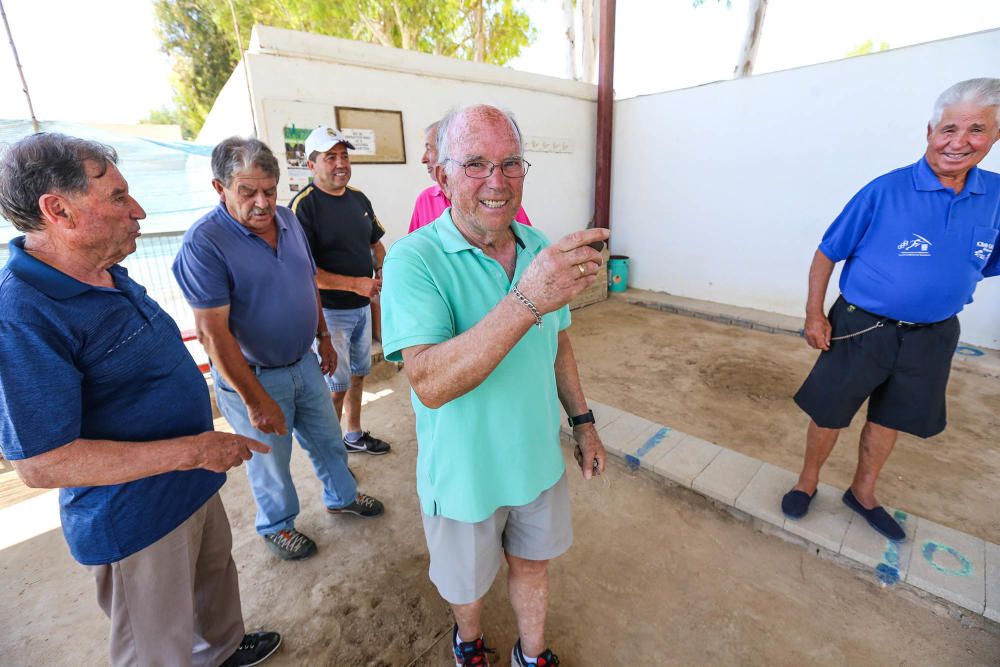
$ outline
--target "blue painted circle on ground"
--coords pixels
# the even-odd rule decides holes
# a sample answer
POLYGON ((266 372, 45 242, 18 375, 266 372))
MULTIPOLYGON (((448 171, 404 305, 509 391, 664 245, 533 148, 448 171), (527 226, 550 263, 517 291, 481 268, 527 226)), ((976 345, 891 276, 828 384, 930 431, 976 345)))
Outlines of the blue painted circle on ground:
POLYGON ((931 541, 928 541, 923 544, 922 553, 926 561, 938 571, 946 575, 967 577, 973 573, 973 565, 963 554, 956 549, 950 546, 931 541), (959 565, 958 569, 947 567, 934 561, 935 554, 940 551, 950 554, 957 561, 959 565))
POLYGON ((974 357, 983 356, 984 352, 977 348, 971 346, 965 345, 961 345, 956 348, 955 353, 962 356, 970 356, 974 357))

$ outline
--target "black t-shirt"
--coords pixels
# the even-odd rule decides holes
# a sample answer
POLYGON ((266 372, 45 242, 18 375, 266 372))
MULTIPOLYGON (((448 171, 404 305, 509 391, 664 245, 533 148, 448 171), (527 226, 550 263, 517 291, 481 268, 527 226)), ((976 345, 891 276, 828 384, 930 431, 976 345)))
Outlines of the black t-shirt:
MULTIPOLYGON (((295 213, 303 228, 317 266, 331 273, 355 277, 372 277, 374 269, 370 247, 382 238, 385 231, 376 216, 369 200, 361 191, 350 187, 340 196, 331 195, 320 190, 313 185, 309 185, 295 196, 288 206, 295 213)), ((323 308, 338 309, 352 309, 369 305, 369 299, 353 292, 338 290, 319 290, 323 308)))

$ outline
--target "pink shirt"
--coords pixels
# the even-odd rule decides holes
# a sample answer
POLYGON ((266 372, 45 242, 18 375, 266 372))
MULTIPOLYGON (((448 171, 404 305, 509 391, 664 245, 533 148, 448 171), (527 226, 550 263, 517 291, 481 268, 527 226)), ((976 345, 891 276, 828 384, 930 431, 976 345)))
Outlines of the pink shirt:
MULTIPOLYGON (((432 185, 420 193, 415 203, 408 231, 409 233, 434 221, 450 206, 450 202, 438 185, 432 185)), ((530 221, 523 207, 519 207, 514 220, 531 227, 530 221)))

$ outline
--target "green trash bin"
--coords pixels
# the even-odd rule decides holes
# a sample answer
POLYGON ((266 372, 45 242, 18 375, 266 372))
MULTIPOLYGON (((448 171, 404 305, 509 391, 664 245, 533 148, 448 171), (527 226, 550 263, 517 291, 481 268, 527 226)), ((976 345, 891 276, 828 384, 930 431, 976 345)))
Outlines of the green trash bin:
POLYGON ((608 289, 612 292, 623 292, 627 289, 628 275, 629 257, 624 255, 611 255, 608 264, 608 289))

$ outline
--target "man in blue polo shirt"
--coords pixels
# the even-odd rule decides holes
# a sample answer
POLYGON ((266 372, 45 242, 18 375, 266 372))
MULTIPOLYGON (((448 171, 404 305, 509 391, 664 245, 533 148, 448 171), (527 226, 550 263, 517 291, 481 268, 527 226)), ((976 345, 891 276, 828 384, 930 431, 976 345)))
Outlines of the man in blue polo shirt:
POLYGON ((247 462, 248 478, 257 503, 256 529, 277 557, 288 560, 305 559, 317 551, 316 542, 294 528, 300 505, 289 468, 293 432, 311 460, 323 487, 323 501, 329 513, 375 517, 383 512, 382 502, 357 490, 334 411, 322 374, 332 372, 336 363, 314 281, 315 266, 302 229, 289 209, 275 206, 279 166, 274 154, 260 140, 231 137, 215 147, 212 154, 213 186, 222 198, 219 205, 189 228, 173 266, 174 274, 194 312, 198 337, 210 355, 217 405, 236 432, 270 445, 272 454, 247 462), (321 363, 312 352, 312 343, 317 339, 321 363))
POLYGON ((885 537, 897 541, 905 539, 903 528, 876 501, 875 484, 901 430, 925 439, 942 431, 946 425, 945 396, 951 361, 960 334, 956 314, 970 302, 979 280, 1000 274, 1000 252, 994 251, 1000 226, 1000 175, 977 168, 1000 136, 1000 79, 973 79, 953 85, 938 97, 928 127, 926 153, 920 161, 877 178, 856 194, 825 234, 811 265, 804 335, 809 345, 823 351, 794 400, 811 417, 804 463, 797 484, 782 499, 782 511, 793 520, 805 515, 818 485, 820 469, 835 445, 840 429, 847 426, 866 398, 869 402, 867 420, 861 434, 858 465, 852 482, 842 501, 885 537), (841 295, 826 318, 821 309, 835 262, 846 261, 840 279, 841 295))
POLYGON ((278 633, 244 634, 236 568, 231 555, 231 531, 218 492, 225 480, 224 472, 250 458, 267 458, 268 447, 245 437, 214 432, 206 383, 184 346, 176 324, 117 263, 135 250, 143 209, 129 193, 112 147, 59 134, 36 134, 11 146, 0 160, 0 211, 24 236, 11 240, 9 261, 0 274, 0 447, 28 487, 59 488, 63 531, 73 556, 90 569, 97 581, 99 603, 110 619, 110 657, 112 665, 194 665, 210 667, 258 664, 279 647, 278 633))
POLYGON ((383 345, 388 359, 403 360, 412 388, 418 440, 417 485, 430 561, 430 577, 452 609, 456 622, 452 638, 457 665, 488 665, 480 615, 484 599, 504 558, 509 566, 508 587, 520 634, 511 654, 512 665, 557 665, 557 658, 545 646, 544 630, 548 592, 547 563, 570 548, 572 537, 567 478, 559 442, 560 401, 570 416, 576 445, 574 453, 585 480, 604 470, 605 452, 584 397, 568 333, 570 318, 566 304, 594 281, 602 256, 586 244, 607 239, 607 229, 594 229, 573 233, 550 246, 540 231, 514 222, 528 168, 514 119, 494 107, 476 106, 450 113, 441 123, 437 179, 452 204, 438 219, 397 242, 386 257, 383 299, 385 318, 383 345))

